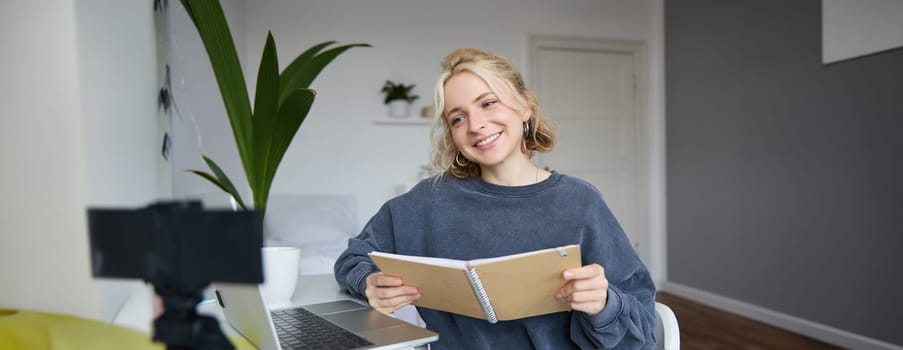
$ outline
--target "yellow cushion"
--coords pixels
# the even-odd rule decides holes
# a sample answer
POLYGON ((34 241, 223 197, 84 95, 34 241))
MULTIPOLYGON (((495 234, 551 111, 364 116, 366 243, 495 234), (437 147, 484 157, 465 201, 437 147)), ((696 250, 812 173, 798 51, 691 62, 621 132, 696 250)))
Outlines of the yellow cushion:
MULTIPOLYGON (((114 349, 131 349, 140 350, 149 349, 162 350, 166 347, 160 343, 153 343, 148 335, 139 331, 98 321, 63 315, 29 311, 5 310, 0 308, 0 350, 24 349, 37 350, 51 349, 56 350, 70 350, 93 349, 97 350, 114 349)), ((242 337, 230 337, 237 349, 254 349, 251 345, 242 337)))

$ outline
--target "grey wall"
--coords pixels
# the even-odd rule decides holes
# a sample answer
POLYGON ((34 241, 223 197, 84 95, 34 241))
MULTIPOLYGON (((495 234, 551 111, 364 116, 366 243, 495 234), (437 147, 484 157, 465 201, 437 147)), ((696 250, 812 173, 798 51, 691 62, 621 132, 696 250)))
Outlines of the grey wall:
POLYGON ((665 1, 667 128, 668 249, 669 281, 884 341, 903 345, 900 316, 903 312, 903 271, 903 121, 903 51, 898 50, 831 65, 821 65, 820 2, 816 0, 772 1, 718 0, 665 1))

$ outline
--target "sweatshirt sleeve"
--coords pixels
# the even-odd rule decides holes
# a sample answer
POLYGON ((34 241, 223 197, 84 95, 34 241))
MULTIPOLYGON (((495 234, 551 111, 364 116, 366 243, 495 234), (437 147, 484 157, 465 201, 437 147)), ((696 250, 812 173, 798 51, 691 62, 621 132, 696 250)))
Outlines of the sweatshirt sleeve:
POLYGON ((361 233, 357 236, 349 239, 348 248, 338 257, 334 266, 334 272, 337 283, 341 289, 347 291, 355 297, 366 301, 366 278, 371 274, 379 271, 378 267, 373 263, 367 254, 373 251, 394 252, 394 240, 389 239, 392 235, 392 225, 391 214, 388 205, 384 205, 365 226, 361 233))
POLYGON ((607 302, 603 309, 596 315, 591 315, 578 311, 571 311, 571 340, 582 349, 653 349, 655 342, 653 336, 655 287, 648 270, 639 258, 617 221, 600 196, 599 201, 584 233, 582 249, 585 264, 599 263, 603 267, 609 283, 607 302))

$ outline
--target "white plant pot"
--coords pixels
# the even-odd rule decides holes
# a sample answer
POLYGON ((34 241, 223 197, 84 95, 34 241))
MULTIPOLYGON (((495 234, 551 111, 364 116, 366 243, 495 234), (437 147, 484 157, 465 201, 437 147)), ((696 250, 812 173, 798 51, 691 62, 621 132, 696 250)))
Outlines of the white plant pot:
POLYGON ((407 101, 401 100, 395 100, 388 103, 389 112, 389 116, 393 118, 407 118, 409 114, 409 109, 410 105, 407 101))
POLYGON ((264 275, 264 282, 261 287, 267 307, 271 309, 283 308, 291 305, 291 300, 296 288, 299 273, 300 253, 300 248, 294 247, 264 247, 262 250, 262 256, 264 275))

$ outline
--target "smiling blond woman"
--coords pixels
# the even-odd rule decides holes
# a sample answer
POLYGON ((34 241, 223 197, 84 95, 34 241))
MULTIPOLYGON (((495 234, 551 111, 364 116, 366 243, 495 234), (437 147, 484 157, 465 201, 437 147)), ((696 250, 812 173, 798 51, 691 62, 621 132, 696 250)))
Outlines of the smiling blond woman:
POLYGON ((367 299, 373 308, 388 314, 422 297, 418 288, 405 284, 402 278, 382 274, 366 254, 373 251, 464 260, 501 256, 579 243, 584 266, 561 272, 567 282, 551 297, 568 302, 572 310, 491 324, 484 320, 426 308, 417 309, 429 329, 441 335, 430 349, 652 349, 655 287, 648 272, 597 189, 581 179, 540 168, 531 160, 535 152, 551 152, 555 138, 534 94, 527 89, 520 74, 507 58, 473 49, 457 49, 442 61, 443 70, 437 82, 435 96, 436 118, 433 133, 435 174, 404 194, 386 202, 335 263, 336 280, 341 287, 357 297, 367 299))

